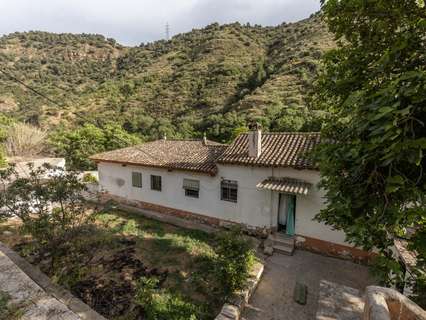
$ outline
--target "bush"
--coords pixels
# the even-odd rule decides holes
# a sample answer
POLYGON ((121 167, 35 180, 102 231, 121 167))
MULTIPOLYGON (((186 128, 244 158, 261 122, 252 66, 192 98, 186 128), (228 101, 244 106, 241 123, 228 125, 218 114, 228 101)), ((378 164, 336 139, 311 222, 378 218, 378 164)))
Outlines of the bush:
POLYGON ((7 138, 5 143, 6 149, 8 154, 12 156, 31 156, 41 154, 45 147, 45 141, 47 136, 46 132, 33 126, 27 124, 21 123, 17 123, 10 126, 7 131, 7 138))
POLYGON ((59 167, 53 167, 46 164, 37 169, 32 165, 28 165, 29 171, 26 177, 20 177, 14 166, 0 171, 0 185, 8 185, 8 189, 4 188, 0 194, 0 208, 9 208, 5 210, 0 210, 0 219, 12 217, 18 217, 23 223, 22 230, 32 236, 43 249, 52 249, 52 259, 58 250, 58 246, 65 244, 74 236, 81 226, 87 223, 91 218, 85 214, 84 205, 84 200, 80 194, 87 189, 79 180, 76 172, 66 171, 59 167), (39 183, 46 176, 50 177, 45 183, 39 183))
POLYGON ((197 308, 194 304, 184 301, 181 296, 173 294, 163 289, 159 289, 159 279, 154 277, 150 278, 142 277, 137 285, 135 300, 135 303, 143 307, 144 311, 145 319, 150 320, 197 320, 197 308))
POLYGON ((87 173, 83 175, 82 181, 85 183, 95 184, 98 183, 98 179, 93 175, 91 173, 87 173))
POLYGON ((232 229, 234 230, 222 232, 218 236, 217 258, 216 271, 223 290, 223 294, 227 297, 236 291, 244 289, 247 280, 249 276, 249 272, 255 261, 255 253, 251 243, 246 238, 241 229, 232 229))
POLYGON ((3 147, 4 146, 0 145, 0 168, 6 167, 7 166, 7 162, 6 157, 4 152, 3 147))

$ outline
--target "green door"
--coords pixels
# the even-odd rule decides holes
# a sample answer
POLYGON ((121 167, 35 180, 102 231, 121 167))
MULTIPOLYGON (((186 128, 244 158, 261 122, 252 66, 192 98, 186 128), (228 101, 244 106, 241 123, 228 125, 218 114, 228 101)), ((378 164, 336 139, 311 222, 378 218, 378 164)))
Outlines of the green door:
POLYGON ((295 233, 295 214, 296 196, 294 195, 289 195, 288 198, 287 215, 286 234, 289 235, 293 236, 295 233))

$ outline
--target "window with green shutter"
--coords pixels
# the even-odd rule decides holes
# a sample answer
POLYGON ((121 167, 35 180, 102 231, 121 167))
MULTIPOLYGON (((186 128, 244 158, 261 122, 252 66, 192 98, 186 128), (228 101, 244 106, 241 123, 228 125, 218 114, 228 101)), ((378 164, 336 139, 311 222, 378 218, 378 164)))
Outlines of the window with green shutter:
POLYGON ((142 188, 142 173, 138 172, 132 172, 132 186, 138 188, 142 188))

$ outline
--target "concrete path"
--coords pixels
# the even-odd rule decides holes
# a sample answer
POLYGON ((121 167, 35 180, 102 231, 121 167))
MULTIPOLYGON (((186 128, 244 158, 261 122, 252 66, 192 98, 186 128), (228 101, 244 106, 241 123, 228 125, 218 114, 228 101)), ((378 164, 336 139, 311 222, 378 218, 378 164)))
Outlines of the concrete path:
POLYGON ((30 278, 15 265, 4 253, 0 251, 0 290, 10 296, 11 300, 10 302, 19 305, 23 313, 22 320, 31 319, 72 320, 80 320, 81 318, 62 303, 48 294, 30 278))
POLYGON ((74 296, 68 291, 52 283, 49 278, 38 269, 27 262, 15 252, 10 249, 0 242, 0 291, 7 294, 10 298, 10 303, 19 306, 19 310, 23 313, 21 320, 107 320, 97 313, 88 306, 74 296))
POLYGON ((301 250, 296 250, 293 256, 288 256, 279 254, 275 254, 271 257, 267 258, 263 277, 255 293, 243 312, 243 318, 250 320, 310 320, 315 319, 318 306, 320 281, 325 280, 358 289, 362 294, 366 286, 374 284, 374 280, 369 275, 367 267, 355 264, 348 261, 327 257, 301 250), (293 294, 296 281, 304 284, 308 287, 307 305, 300 305, 293 301, 293 294))

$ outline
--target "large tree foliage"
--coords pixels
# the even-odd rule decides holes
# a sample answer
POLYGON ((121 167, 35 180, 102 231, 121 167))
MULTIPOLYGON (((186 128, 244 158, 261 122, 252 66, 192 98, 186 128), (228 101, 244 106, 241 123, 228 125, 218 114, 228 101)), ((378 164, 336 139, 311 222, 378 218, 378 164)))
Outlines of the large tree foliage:
POLYGON ((21 220, 25 232, 30 234, 37 242, 39 246, 51 249, 56 247, 66 240, 88 219, 85 213, 82 194, 86 189, 85 185, 80 180, 76 172, 66 171, 59 167, 53 167, 47 164, 37 169, 30 165, 26 174, 19 173, 13 165, 0 171, 0 220, 15 217, 21 220))
POLYGON ((94 168, 94 164, 88 158, 92 155, 97 153, 115 149, 122 148, 139 143, 140 139, 136 136, 128 133, 117 124, 110 123, 100 128, 91 124, 87 124, 76 130, 59 130, 51 135, 50 143, 56 154, 65 157, 67 162, 67 167, 71 169, 84 170, 89 170, 94 168))
MULTIPOLYGON (((425 203, 426 197, 425 161, 426 135, 426 13, 423 1, 407 0, 331 0, 322 2, 322 8, 330 29, 335 35, 339 44, 338 48, 329 52, 324 59, 325 66, 317 85, 318 103, 326 107, 331 114, 322 132, 323 142, 318 153, 323 186, 326 190, 327 207, 316 218, 346 232, 348 240, 367 249, 376 248, 384 255, 390 256, 389 247, 394 236, 403 236, 407 227, 418 227, 417 238, 423 236, 426 225, 425 203)), ((425 247, 417 246, 420 256, 426 256, 425 247)), ((411 243, 418 243, 415 236, 411 243)))

